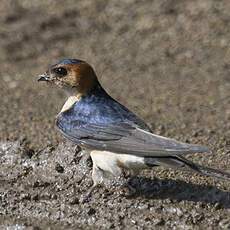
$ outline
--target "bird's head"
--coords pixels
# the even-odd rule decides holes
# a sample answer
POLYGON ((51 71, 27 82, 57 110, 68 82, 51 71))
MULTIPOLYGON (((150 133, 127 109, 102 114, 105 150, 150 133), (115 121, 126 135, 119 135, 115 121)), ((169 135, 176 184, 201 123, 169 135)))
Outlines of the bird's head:
POLYGON ((86 94, 98 84, 98 81, 95 73, 93 69, 89 64, 84 61, 75 59, 63 59, 56 64, 49 67, 47 71, 44 74, 40 75, 38 81, 45 81, 51 84, 54 84, 61 88, 62 88, 71 94, 79 94, 84 95, 86 94))

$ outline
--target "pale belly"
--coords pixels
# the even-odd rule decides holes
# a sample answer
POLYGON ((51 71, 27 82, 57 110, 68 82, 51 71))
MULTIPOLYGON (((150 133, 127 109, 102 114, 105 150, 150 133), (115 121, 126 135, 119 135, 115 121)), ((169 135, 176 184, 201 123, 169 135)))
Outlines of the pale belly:
POLYGON ((120 174, 122 169, 126 169, 134 171, 139 171, 142 169, 148 168, 148 167, 145 163, 144 157, 142 157, 126 154, 121 154, 105 151, 92 150, 90 154, 92 158, 94 166, 96 166, 104 171, 110 172, 114 175, 116 175, 120 174))

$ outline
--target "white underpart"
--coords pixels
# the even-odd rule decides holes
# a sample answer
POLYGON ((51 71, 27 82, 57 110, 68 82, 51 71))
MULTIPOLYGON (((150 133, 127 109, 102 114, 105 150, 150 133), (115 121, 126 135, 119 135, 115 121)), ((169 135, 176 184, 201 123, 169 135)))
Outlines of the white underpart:
POLYGON ((108 176, 106 175, 111 175, 115 177, 119 177, 122 173, 122 169, 126 169, 131 170, 132 173, 136 173, 140 171, 142 169, 147 168, 147 167, 144 161, 144 157, 137 156, 126 154, 120 154, 107 151, 102 151, 94 150, 90 153, 93 163, 93 170, 92 177, 95 185, 103 182, 103 178, 108 176))
POLYGON ((70 96, 65 103, 62 108, 60 112, 61 113, 65 111, 66 111, 72 107, 75 102, 79 101, 79 97, 77 96, 70 96))

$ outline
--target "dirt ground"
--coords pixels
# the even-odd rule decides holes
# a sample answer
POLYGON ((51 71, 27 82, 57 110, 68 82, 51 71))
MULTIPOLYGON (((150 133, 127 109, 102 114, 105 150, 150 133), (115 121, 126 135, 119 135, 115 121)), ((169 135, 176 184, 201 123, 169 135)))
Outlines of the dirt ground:
POLYGON ((96 191, 89 202, 82 201, 91 184, 91 163, 85 154, 62 137, 55 128, 54 119, 66 99, 63 92, 36 82, 37 75, 43 73, 49 65, 64 57, 80 58, 87 61, 94 67, 102 84, 111 95, 139 115, 151 126, 155 133, 188 142, 206 145, 211 148, 212 154, 197 154, 188 157, 199 163, 230 172, 230 25, 230 0, 153 0, 140 1, 136 0, 112 1, 36 0, 1 0, 0 9, 0 129, 0 229, 166 229, 230 229, 230 183, 190 173, 160 168, 144 172, 139 177, 129 181, 139 190, 135 197, 128 197, 116 190, 101 188, 96 191), (81 180, 85 173, 87 178, 81 180))

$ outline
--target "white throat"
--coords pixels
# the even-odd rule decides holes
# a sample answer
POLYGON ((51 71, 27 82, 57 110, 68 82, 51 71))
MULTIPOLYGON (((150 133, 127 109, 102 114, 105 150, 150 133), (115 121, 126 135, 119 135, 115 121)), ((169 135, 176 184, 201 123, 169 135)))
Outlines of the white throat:
POLYGON ((72 107, 74 103, 80 100, 80 97, 78 96, 70 96, 65 103, 62 108, 60 112, 60 113, 64 112, 68 110, 72 107))

